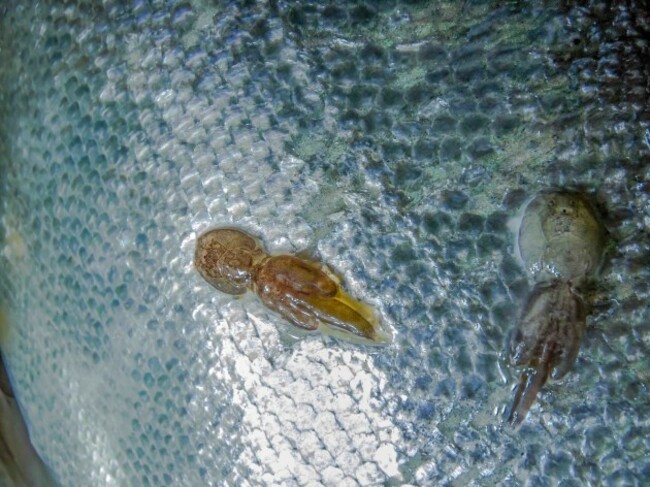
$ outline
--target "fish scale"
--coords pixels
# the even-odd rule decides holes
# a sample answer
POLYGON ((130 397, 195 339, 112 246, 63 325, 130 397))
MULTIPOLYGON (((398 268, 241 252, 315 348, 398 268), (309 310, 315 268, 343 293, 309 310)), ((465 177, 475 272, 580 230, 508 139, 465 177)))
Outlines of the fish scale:
POLYGON ((329 485, 554 484, 571 475, 578 483, 642 485, 648 471, 647 420, 648 265, 648 180, 647 51, 648 15, 635 0, 612 7, 596 1, 554 9, 542 3, 497 5, 486 2, 137 2, 131 7, 109 0, 101 3, 74 1, 60 5, 17 1, 0 9, 0 309, 8 328, 5 359, 34 444, 60 485, 329 485), (528 288, 524 271, 517 266, 505 219, 540 188, 568 185, 586 188, 607 211, 612 233, 622 241, 600 279, 576 374, 542 392, 530 418, 516 434, 500 426, 516 377, 503 363, 504 344, 528 288), (379 310, 395 341, 384 349, 368 349, 324 337, 302 337, 250 296, 235 301, 206 287, 191 265, 197 235, 210 227, 232 225, 251 230, 273 254, 313 250, 343 277, 349 293, 379 310))

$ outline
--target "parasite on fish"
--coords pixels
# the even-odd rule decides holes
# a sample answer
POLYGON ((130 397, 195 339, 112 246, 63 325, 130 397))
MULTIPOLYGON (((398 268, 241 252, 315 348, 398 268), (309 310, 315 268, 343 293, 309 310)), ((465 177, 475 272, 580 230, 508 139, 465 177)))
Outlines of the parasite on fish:
POLYGON ((216 289, 227 294, 240 295, 249 290, 255 292, 265 306, 276 312, 298 328, 312 331, 317 330, 352 342, 378 344, 389 342, 391 338, 381 328, 376 314, 371 307, 352 298, 341 286, 341 281, 326 265, 289 255, 268 255, 258 240, 241 230, 230 228, 219 228, 208 231, 198 238, 194 258, 194 264, 201 276, 216 289))
POLYGON ((524 211, 518 234, 518 247, 521 258, 534 284, 534 288, 527 298, 517 326, 511 335, 508 346, 508 354, 512 364, 523 368, 506 421, 517 426, 524 420, 538 393, 549 378, 555 380, 564 377, 575 362, 586 326, 587 309, 579 290, 585 282, 596 276, 602 262, 606 241, 606 233, 595 210, 581 194, 559 190, 548 190, 540 193, 529 202, 524 211))

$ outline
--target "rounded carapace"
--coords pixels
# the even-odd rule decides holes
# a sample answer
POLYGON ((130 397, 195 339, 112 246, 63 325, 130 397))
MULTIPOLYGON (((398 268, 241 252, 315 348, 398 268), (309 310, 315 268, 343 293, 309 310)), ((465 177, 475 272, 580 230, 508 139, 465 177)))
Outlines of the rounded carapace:
POLYGON ((599 270, 605 245, 605 231, 595 211, 586 199, 580 194, 568 191, 553 190, 542 192, 530 201, 525 210, 521 224, 518 242, 521 257, 529 272, 537 282, 554 279, 559 279, 576 284, 594 275, 599 270))
POLYGON ((203 278, 221 292, 236 295, 245 293, 251 283, 251 274, 253 269, 266 255, 257 240, 244 232, 233 228, 221 228, 208 231, 197 239, 194 261, 195 266, 203 278))

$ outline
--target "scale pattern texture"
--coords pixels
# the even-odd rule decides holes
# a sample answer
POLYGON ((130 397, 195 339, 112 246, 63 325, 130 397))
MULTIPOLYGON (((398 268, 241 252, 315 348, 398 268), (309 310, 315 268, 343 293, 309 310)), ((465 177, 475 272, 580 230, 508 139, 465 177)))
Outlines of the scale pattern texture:
POLYGON ((555 11, 541 2, 416 1, 348 2, 300 1, 135 1, 107 1, 5 2, 0 10, 0 299, 7 363, 35 445, 62 486, 154 486, 563 485, 640 485, 650 478, 649 360, 650 352, 650 122, 647 66, 650 19, 641 2, 565 2, 555 11), (593 309, 576 367, 561 383, 547 385, 520 431, 501 427, 517 374, 504 363, 504 344, 531 284, 513 254, 514 238, 506 225, 529 196, 548 186, 579 186, 592 194, 617 244, 589 298, 593 309), (319 335, 302 336, 249 295, 237 300, 208 287, 191 265, 196 237, 210 227, 236 225, 262 238, 268 251, 292 253, 312 248, 344 277, 351 294, 377 307, 396 338, 389 348, 364 348, 319 335))

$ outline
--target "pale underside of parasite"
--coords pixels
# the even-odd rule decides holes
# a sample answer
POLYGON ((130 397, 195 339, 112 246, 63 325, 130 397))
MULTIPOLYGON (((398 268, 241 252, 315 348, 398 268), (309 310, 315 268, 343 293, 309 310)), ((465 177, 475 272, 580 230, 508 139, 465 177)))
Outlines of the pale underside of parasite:
POLYGON ((318 331, 356 343, 373 344, 382 344, 390 341, 390 336, 381 328, 375 312, 369 306, 354 299, 342 289, 340 279, 324 265, 290 255, 268 255, 259 241, 243 231, 232 228, 217 228, 209 231, 200 236, 197 241, 194 262, 196 268, 203 278, 219 291, 233 295, 240 295, 249 290, 255 292, 265 306, 274 311, 298 328, 310 331, 318 331))
POLYGON ((508 350, 510 361, 516 366, 524 368, 506 421, 517 426, 524 420, 538 393, 549 378, 555 380, 563 378, 575 363, 586 326, 587 308, 579 292, 580 287, 588 280, 596 275, 601 265, 606 241, 606 233, 594 209, 582 195, 570 191, 550 190, 536 195, 525 208, 518 233, 518 246, 520 255, 525 267, 535 284, 525 303, 517 326, 511 335, 508 350))

